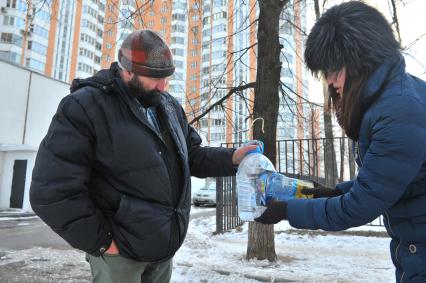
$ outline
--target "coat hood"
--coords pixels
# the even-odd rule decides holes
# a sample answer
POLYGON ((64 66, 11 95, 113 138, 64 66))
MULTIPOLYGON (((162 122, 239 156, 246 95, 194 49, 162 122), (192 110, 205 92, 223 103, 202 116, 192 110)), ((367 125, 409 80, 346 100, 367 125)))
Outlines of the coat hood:
POLYGON ((110 93, 113 87, 113 81, 117 78, 119 69, 118 64, 115 62, 111 64, 110 69, 104 69, 98 72, 94 75, 85 79, 79 78, 74 79, 71 84, 70 89, 71 93, 76 91, 84 87, 89 86, 97 88, 103 91, 103 92, 110 93))

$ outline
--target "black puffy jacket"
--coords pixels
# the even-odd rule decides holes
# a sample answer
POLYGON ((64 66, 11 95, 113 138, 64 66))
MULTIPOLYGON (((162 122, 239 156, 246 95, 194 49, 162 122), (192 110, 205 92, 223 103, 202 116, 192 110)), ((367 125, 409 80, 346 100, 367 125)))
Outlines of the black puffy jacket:
POLYGON ((71 88, 72 93, 62 100, 38 151, 30 192, 31 205, 36 214, 72 246, 93 255, 98 256, 109 247, 113 238, 122 256, 141 261, 160 261, 172 257, 183 242, 188 228, 190 207, 190 176, 207 177, 235 175, 235 171, 232 162, 233 150, 222 148, 200 147, 201 139, 192 127, 188 125, 183 109, 173 97, 163 93, 160 106, 173 140, 175 142, 183 173, 181 193, 177 201, 173 196, 173 181, 170 180, 165 159, 162 153, 166 148, 163 141, 153 128, 139 107, 126 92, 115 62, 109 70, 102 70, 93 77, 85 80, 75 80, 71 88))

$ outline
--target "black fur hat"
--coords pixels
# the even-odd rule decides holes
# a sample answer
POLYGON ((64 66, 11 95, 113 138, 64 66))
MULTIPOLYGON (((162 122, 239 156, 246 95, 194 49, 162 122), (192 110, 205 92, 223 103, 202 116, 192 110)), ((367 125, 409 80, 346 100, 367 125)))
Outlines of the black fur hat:
POLYGON ((351 1, 334 6, 326 11, 318 20, 312 29, 307 39, 305 53, 305 61, 309 69, 317 76, 322 72, 335 72, 340 70, 345 66, 347 75, 349 78, 358 78, 361 74, 366 75, 371 74, 376 68, 388 59, 400 55, 400 46, 395 38, 390 25, 382 14, 376 9, 362 2, 356 1, 351 1))

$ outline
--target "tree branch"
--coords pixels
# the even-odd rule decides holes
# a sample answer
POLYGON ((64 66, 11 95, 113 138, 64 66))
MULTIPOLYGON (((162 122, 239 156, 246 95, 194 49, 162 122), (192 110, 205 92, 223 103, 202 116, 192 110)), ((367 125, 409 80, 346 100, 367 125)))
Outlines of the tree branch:
POLYGON ((210 112, 215 106, 220 105, 233 94, 240 91, 250 88, 254 88, 256 86, 256 82, 252 82, 247 84, 236 87, 231 88, 227 94, 223 97, 211 105, 201 114, 195 117, 188 123, 191 125, 199 120, 210 112))

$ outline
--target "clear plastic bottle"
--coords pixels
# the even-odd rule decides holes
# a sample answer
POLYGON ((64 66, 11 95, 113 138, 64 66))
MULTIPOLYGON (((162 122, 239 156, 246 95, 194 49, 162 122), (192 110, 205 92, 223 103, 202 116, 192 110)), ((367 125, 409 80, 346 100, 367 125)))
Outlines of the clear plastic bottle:
POLYGON ((269 159, 262 154, 263 150, 263 145, 259 144, 255 150, 248 152, 239 165, 236 177, 237 181, 238 209, 239 217, 245 221, 252 221, 261 215, 266 208, 265 205, 265 183, 259 177, 262 175, 275 172, 275 168, 269 159))

